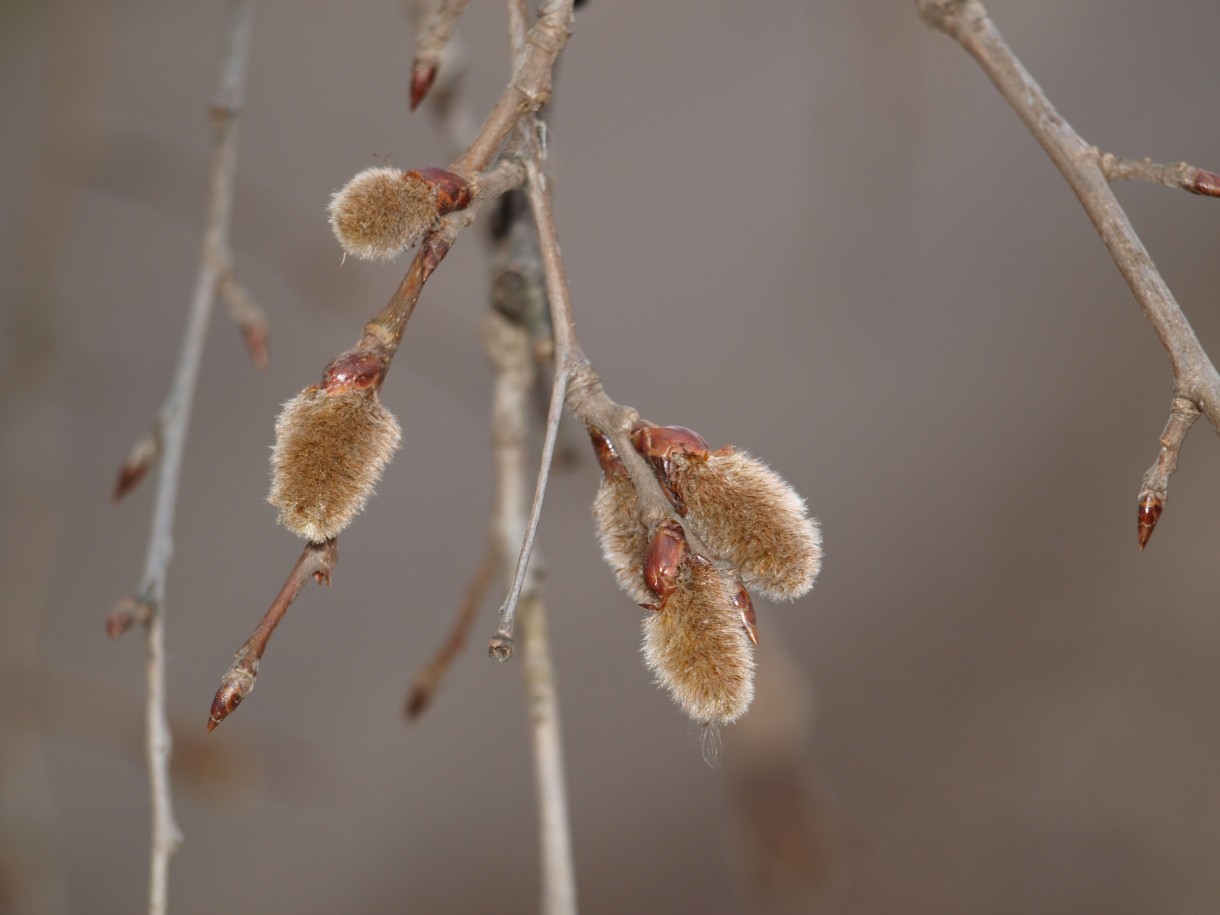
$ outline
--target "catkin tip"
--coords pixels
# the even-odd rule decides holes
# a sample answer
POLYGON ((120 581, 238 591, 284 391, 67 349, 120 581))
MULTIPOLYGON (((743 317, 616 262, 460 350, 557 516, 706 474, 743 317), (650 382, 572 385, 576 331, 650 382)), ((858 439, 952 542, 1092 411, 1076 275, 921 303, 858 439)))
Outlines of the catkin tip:
POLYGON ((285 403, 276 424, 276 441, 272 451, 272 485, 268 500, 279 509, 279 522, 306 540, 321 542, 336 536, 362 509, 401 440, 400 426, 392 413, 381 404, 374 390, 345 389, 331 394, 312 386, 285 403))
POLYGON ((684 576, 662 612, 649 614, 644 621, 643 657, 658 681, 693 720, 713 729, 736 720, 746 712, 753 698, 754 657, 733 598, 738 588, 735 576, 704 563, 692 561, 686 564, 684 576))
POLYGON ((391 167, 371 167, 357 174, 341 189, 332 196, 328 209, 331 229, 346 254, 365 260, 392 260, 418 242, 429 229, 438 215, 437 189, 416 172, 407 172, 391 167))
POLYGON ((821 531, 816 521, 809 516, 805 502, 783 478, 763 462, 742 451, 727 449, 710 453, 705 460, 691 460, 681 453, 672 457, 674 485, 682 492, 689 512, 688 519, 709 550, 738 569, 746 587, 772 600, 790 600, 808 593, 820 571, 823 553, 821 531))

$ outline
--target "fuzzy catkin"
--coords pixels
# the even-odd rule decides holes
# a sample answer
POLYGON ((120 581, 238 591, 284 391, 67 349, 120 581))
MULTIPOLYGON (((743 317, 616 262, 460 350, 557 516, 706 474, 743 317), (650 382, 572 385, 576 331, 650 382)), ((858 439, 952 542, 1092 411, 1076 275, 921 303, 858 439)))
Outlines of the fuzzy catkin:
POLYGON ((815 520, 809 517, 804 501, 788 483, 763 462, 742 451, 729 448, 709 453, 705 459, 679 453, 672 456, 674 486, 683 494, 688 514, 685 520, 712 554, 737 568, 746 587, 774 601, 793 599, 810 591, 822 565, 821 532, 815 520))
POLYGON ((273 477, 268 501, 279 509, 278 522, 302 537, 318 543, 337 535, 362 509, 401 440, 400 426, 392 413, 381 404, 375 391, 351 389, 330 393, 312 386, 284 404, 276 423, 276 439, 271 458, 273 477))
POLYGON ((437 190, 418 174, 390 167, 373 167, 360 172, 332 196, 328 209, 332 231, 346 253, 363 260, 388 260, 396 257, 419 241, 432 225, 438 215, 437 190))
POLYGON ((612 475, 604 479, 595 497, 593 508, 595 528, 604 559, 613 571, 619 587, 637 604, 646 604, 656 599, 644 582, 643 565, 650 538, 646 527, 641 520, 638 497, 633 483, 625 474, 612 475))
POLYGON ((659 683, 669 691, 679 706, 695 721, 713 727, 735 721, 745 713, 753 698, 754 657, 742 621, 741 612, 732 602, 739 588, 735 575, 693 558, 684 565, 683 576, 663 611, 649 614, 644 623, 643 657, 659 683))

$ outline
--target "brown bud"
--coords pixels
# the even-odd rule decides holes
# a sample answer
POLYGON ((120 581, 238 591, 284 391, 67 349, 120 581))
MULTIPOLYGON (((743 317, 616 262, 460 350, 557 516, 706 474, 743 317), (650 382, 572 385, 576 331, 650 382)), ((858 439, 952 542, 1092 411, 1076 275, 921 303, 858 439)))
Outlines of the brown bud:
POLYGON ((657 524, 644 557, 643 574, 645 585, 659 598, 656 602, 643 605, 646 609, 661 612, 678 586, 683 564, 689 559, 689 552, 685 534, 680 524, 672 520, 666 520, 657 524))
POLYGON ((462 176, 444 169, 435 167, 427 167, 412 173, 417 175, 434 188, 437 200, 438 215, 445 215, 453 211, 464 209, 471 203, 472 195, 470 184, 462 176))
POLYGON ((737 569, 745 586, 772 600, 795 599, 811 589, 822 563, 821 531, 809 516, 804 502, 791 486, 764 463, 745 453, 728 447, 703 456, 678 452, 669 455, 671 486, 681 494, 688 511, 686 521, 714 558, 722 560, 737 569))
POLYGON ((438 69, 436 65, 418 62, 413 66, 410 90, 410 110, 414 111, 423 100, 434 81, 438 69))
POLYGON ((673 456, 682 454, 692 463, 707 459, 709 451, 707 442, 697 433, 687 427, 677 426, 658 427, 640 420, 634 426, 631 435, 632 441, 636 449, 651 465, 664 492, 678 514, 685 516, 687 511, 682 492, 675 484, 673 473, 673 456))
MULTIPOLYGON (((380 403, 375 388, 338 385, 330 392, 313 385, 285 404, 276 424, 276 440, 271 457, 273 480, 268 500, 279 509, 279 523, 312 542, 321 542, 336 536, 362 509, 401 440, 401 432, 396 418, 380 403)), ((355 378, 363 377, 358 370, 353 372, 355 378)))
POLYGON ((134 444, 128 456, 120 470, 116 484, 112 492, 112 501, 117 503, 141 481, 161 452, 162 444, 159 423, 154 429, 141 436, 134 444))
POLYGON ((742 621, 741 611, 733 602, 739 588, 735 575, 693 558, 684 563, 681 577, 663 612, 650 614, 645 618, 643 651, 647 665, 654 671, 658 683, 666 688, 689 716, 700 723, 713 726, 730 723, 745 713, 753 697, 754 658, 742 621))
POLYGON ((210 732, 235 710, 247 695, 253 691, 256 682, 258 662, 254 661, 252 670, 240 669, 230 669, 224 676, 211 704, 206 731, 210 732))
POLYGON ((757 632, 757 622, 756 613, 749 592, 742 586, 734 598, 734 605, 741 614, 742 626, 752 644, 757 647, 759 643, 757 632))
POLYGON ((391 167, 373 167, 360 172, 332 196, 328 209, 332 231, 347 254, 365 260, 388 260, 396 257, 415 244, 428 232, 438 215, 437 189, 417 172, 407 172, 391 167))
POLYGON ((1203 169, 1196 169, 1193 180, 1187 189, 1196 194, 1216 197, 1220 197, 1220 175, 1203 169))
POLYGON ((594 499, 593 514, 597 536, 605 561, 613 571, 619 587, 637 604, 652 603, 654 596, 644 583, 643 564, 650 540, 648 529, 642 521, 637 492, 612 443, 600 430, 590 428, 589 432, 604 474, 604 479, 594 499))
POLYGON ((1144 550, 1158 522, 1164 507, 1164 500, 1159 496, 1153 493, 1142 494, 1139 502, 1138 521, 1138 539, 1140 551, 1144 550))

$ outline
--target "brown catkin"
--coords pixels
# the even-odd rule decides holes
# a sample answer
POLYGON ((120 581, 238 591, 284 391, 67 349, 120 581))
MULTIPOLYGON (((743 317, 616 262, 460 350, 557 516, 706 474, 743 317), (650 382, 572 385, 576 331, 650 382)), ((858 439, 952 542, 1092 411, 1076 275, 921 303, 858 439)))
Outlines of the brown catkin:
POLYGON ((685 712, 695 721, 713 727, 735 721, 747 710, 753 697, 754 657, 742 622, 741 611, 733 604, 739 586, 735 575, 692 557, 685 563, 679 584, 662 612, 649 614, 644 623, 643 655, 648 666, 685 712))
POLYGON ((619 587, 637 604, 649 603, 656 599, 644 582, 643 565, 650 538, 648 531, 640 517, 640 506, 635 488, 629 477, 624 474, 611 476, 603 480, 593 502, 593 513, 596 532, 604 559, 613 571, 619 587))
POLYGON ((709 453, 705 459, 680 453, 672 455, 674 485, 684 497, 688 513, 685 519, 712 555, 737 568, 746 587, 774 601, 797 598, 810 590, 822 564, 821 532, 815 520, 809 517, 804 501, 784 479, 759 460, 742 451, 728 448, 709 453))
POLYGON ((332 196, 328 209, 332 231, 346 253, 363 260, 387 260, 396 257, 415 244, 429 229, 439 214, 436 188, 415 172, 407 172, 391 167, 373 167, 360 172, 332 196))
POLYGON ((336 536, 362 509, 400 442, 401 430, 393 414, 381 404, 375 391, 350 389, 329 393, 312 386, 284 404, 276 423, 276 439, 271 458, 273 477, 268 500, 279 509, 279 522, 302 537, 317 542, 336 536))

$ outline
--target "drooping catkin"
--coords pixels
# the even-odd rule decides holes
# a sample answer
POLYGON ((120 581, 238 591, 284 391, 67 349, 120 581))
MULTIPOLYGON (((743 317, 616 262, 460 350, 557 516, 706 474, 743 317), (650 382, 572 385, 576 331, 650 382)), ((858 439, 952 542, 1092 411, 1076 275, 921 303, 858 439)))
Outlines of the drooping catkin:
POLYGON ((761 461, 740 450, 727 448, 707 454, 706 459, 679 453, 672 455, 672 485, 682 493, 688 513, 685 519, 711 554, 737 568, 746 587, 774 601, 797 598, 811 589, 822 564, 821 531, 800 496, 782 477, 761 461))
POLYGON ((742 624, 742 613, 733 601, 740 587, 734 574, 692 557, 685 563, 681 579, 663 611, 650 613, 644 621, 643 654, 658 683, 666 688, 687 714, 700 724, 715 726, 731 723, 745 713, 753 697, 754 660, 751 646, 742 624))
POLYGON ((268 500, 279 509, 278 522, 310 541, 321 542, 337 535, 362 509, 401 440, 400 426, 392 413, 381 404, 375 390, 350 388, 329 392, 314 385, 285 403, 276 423, 276 439, 271 458, 273 477, 268 500))
POLYGON ((603 480, 594 499, 593 512, 596 534, 605 560, 613 572, 619 587, 638 605, 654 600, 644 581, 643 570, 644 556, 649 544, 649 533, 640 516, 640 506, 635 487, 610 442, 599 430, 589 429, 603 472, 603 480))
POLYGON ((437 189, 416 171, 407 172, 393 167, 372 167, 358 173, 340 190, 333 194, 328 209, 332 231, 346 253, 363 260, 388 260, 398 256, 422 238, 438 216, 437 189))

